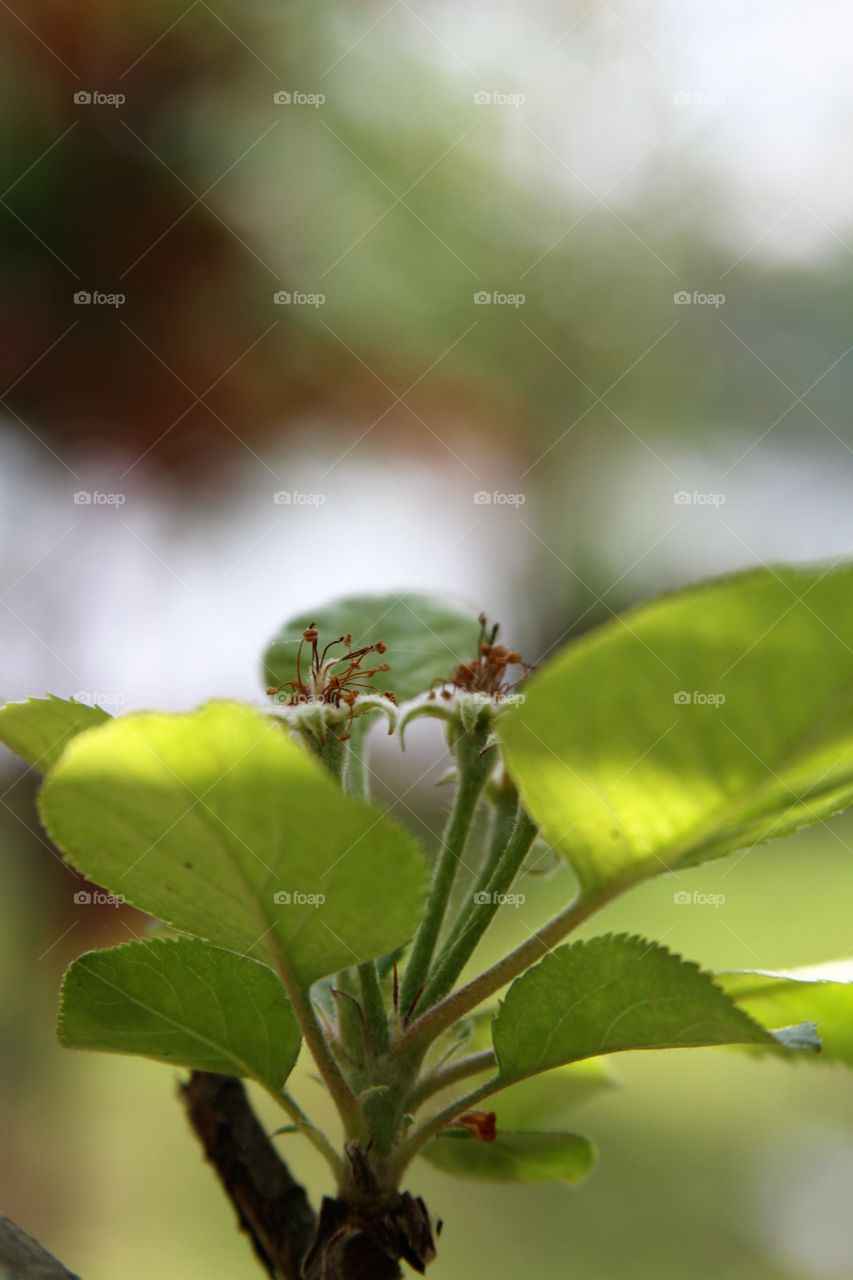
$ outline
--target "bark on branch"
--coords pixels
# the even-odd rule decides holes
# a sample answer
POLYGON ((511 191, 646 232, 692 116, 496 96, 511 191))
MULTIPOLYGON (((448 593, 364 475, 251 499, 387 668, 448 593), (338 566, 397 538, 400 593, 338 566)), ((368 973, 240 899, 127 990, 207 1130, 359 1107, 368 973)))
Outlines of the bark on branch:
POLYGON ((195 1071, 181 1088, 181 1096, 191 1125, 236 1211, 240 1227, 248 1236, 258 1259, 272 1280, 301 1280, 303 1259, 315 1234, 316 1217, 304 1189, 294 1178, 255 1115, 241 1081, 231 1077, 195 1071))

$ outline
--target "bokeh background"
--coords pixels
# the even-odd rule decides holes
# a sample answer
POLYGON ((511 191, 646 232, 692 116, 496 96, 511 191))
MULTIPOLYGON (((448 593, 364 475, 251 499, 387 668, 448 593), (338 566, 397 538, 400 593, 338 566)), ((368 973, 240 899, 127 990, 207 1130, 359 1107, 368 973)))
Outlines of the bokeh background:
MULTIPOLYGON (((853 541, 853 201, 849 6, 837 0, 810 7, 792 0, 577 0, 495 4, 486 0, 251 0, 1 0, 3 113, 0 119, 0 451, 0 695, 75 694, 116 710, 189 707, 213 695, 259 699, 258 654, 283 618, 339 593, 407 587, 453 592, 488 610, 531 661, 630 602, 707 574, 770 561, 845 557, 853 541)), ((621 1088, 585 1104, 576 1124, 600 1143, 601 1165, 582 1190, 473 1187, 423 1166, 416 1187, 446 1223, 437 1275, 637 1280, 846 1280, 853 1272, 853 1079, 842 1072, 708 1053, 624 1056, 621 1088)), ((132 911, 73 902, 78 884, 37 830, 32 778, 5 755, 0 763, 0 1206, 87 1280, 234 1280, 257 1272, 175 1103, 175 1073, 153 1064, 60 1052, 52 1039, 56 992, 63 967, 79 952, 138 934, 145 922, 132 911)), ((843 821, 678 879, 723 904, 677 906, 667 879, 637 889, 594 925, 643 931, 717 968, 809 963, 853 952, 851 824, 843 821)), ((374 764, 386 801, 430 843, 443 818, 441 738, 425 727, 404 760, 378 743, 374 764)), ((526 886, 527 903, 483 952, 524 936, 569 890, 563 873, 526 886)), ((292 1161, 319 1193, 324 1173, 295 1138, 292 1161)), ((315 1111, 319 1092, 304 1072, 299 1089, 315 1111)))

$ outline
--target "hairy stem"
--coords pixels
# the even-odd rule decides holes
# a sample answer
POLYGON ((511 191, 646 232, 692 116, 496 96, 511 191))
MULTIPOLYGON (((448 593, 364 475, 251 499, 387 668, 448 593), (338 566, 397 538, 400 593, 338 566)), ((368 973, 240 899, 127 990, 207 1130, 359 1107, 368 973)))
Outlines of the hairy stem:
POLYGON ((452 993, 421 1016, 408 1028, 400 1042, 400 1049, 424 1049, 453 1024, 522 973, 624 888, 620 887, 582 895, 501 960, 480 974, 465 986, 452 993))
POLYGON ((422 1010, 427 1010, 450 991, 494 918, 505 896, 519 872, 538 831, 536 825, 520 805, 509 841, 486 887, 474 893, 466 915, 460 918, 461 927, 457 937, 445 949, 424 991, 420 1004, 422 1010))
POLYGON ((293 978, 287 965, 279 962, 277 969, 308 1047, 340 1114, 348 1137, 355 1138, 363 1136, 364 1126, 361 1108, 340 1067, 324 1034, 309 995, 293 978))
POLYGON ((383 1054, 389 1046, 389 1035, 388 1018, 376 963, 371 960, 358 966, 357 971, 360 985, 361 997, 370 1049, 373 1055, 383 1054))
POLYGON ((493 1076, 470 1092, 457 1098, 440 1111, 412 1130, 406 1142, 402 1144, 397 1153, 394 1163, 395 1174, 399 1177, 411 1161, 425 1145, 450 1125, 457 1118, 473 1108, 481 1101, 501 1087, 502 1083, 498 1076, 493 1076))
MULTIPOLYGON (((472 891, 472 899, 476 900, 476 894, 486 891, 500 859, 506 849, 516 821, 518 806, 518 794, 514 785, 505 774, 492 799, 494 811, 488 847, 472 891)), ((442 954, 446 953, 466 927, 470 914, 471 900, 467 900, 461 909, 444 945, 442 954)))
POLYGON ((455 745, 459 777, 458 787, 444 837, 424 915, 418 928, 404 976, 401 993, 401 1010, 405 1016, 415 1003, 427 978, 430 964, 446 912, 453 885, 471 828, 475 812, 492 763, 492 750, 484 750, 487 730, 479 726, 462 734, 455 745))
POLYGON ((487 1049, 470 1055, 442 1068, 435 1070, 420 1081, 413 1091, 409 1100, 410 1109, 415 1110, 429 1098, 455 1083, 494 1067, 497 1063, 493 1049, 487 1049))
POLYGON ((343 1168, 343 1162, 324 1132, 312 1122, 299 1104, 287 1090, 277 1091, 273 1089, 267 1089, 268 1093, 291 1119, 296 1127, 323 1157, 327 1161, 336 1180, 340 1179, 343 1168))

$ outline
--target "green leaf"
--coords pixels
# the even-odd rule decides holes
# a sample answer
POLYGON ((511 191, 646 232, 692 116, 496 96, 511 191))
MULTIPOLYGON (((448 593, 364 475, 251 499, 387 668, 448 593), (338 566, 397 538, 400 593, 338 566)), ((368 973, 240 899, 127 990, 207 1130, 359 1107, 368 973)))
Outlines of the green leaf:
POLYGON ((595 1149, 587 1139, 573 1134, 534 1132, 499 1132, 493 1142, 483 1142, 463 1130, 449 1130, 427 1146, 421 1154, 430 1163, 445 1172, 459 1177, 499 1182, 524 1182, 529 1183, 560 1182, 576 1185, 588 1173, 595 1161, 595 1149))
POLYGON ((610 622, 574 644, 526 685, 526 701, 499 721, 509 767, 545 837, 571 861, 586 892, 608 891, 672 868, 685 867, 761 843, 838 813, 853 797, 853 565, 828 571, 785 568, 746 573, 668 596, 610 622))
MULTIPOLYGON (((577 1106, 600 1093, 618 1087, 619 1079, 609 1058, 602 1057, 587 1059, 552 1069, 536 1077, 515 1082, 495 1092, 492 1104, 497 1114, 499 1127, 515 1130, 546 1130, 568 1121, 571 1114, 577 1106)), ((466 1053, 490 1048, 492 1044, 492 1021, 498 1011, 497 1007, 480 1009, 471 1019, 471 1034, 464 1047, 466 1053)), ((482 1073, 483 1078, 494 1073, 493 1067, 485 1066, 482 1073)))
POLYGON ((58 1037, 65 1047, 138 1055, 194 1069, 253 1078, 276 1092, 280 1090, 297 1060, 301 1039, 298 1025, 278 977, 266 966, 194 939, 158 940, 134 942, 85 954, 72 964, 63 981, 58 1037))
POLYGON ((515 1130, 545 1130, 557 1123, 564 1123, 577 1106, 600 1093, 615 1088, 618 1082, 616 1074, 606 1058, 591 1058, 552 1069, 540 1075, 514 1083, 496 1093, 491 1104, 497 1113, 499 1127, 508 1126, 515 1130))
POLYGON ((816 1023, 821 1043, 820 1061, 825 1062, 839 1062, 853 1068, 853 961, 843 960, 822 965, 783 972, 743 972, 718 974, 715 980, 750 1016, 764 1025, 810 1020, 816 1023))
POLYGON ((264 679, 269 686, 278 686, 296 678, 296 654, 305 628, 315 621, 323 645, 343 634, 351 633, 353 648, 384 641, 388 647, 385 659, 392 669, 378 678, 382 690, 391 691, 401 702, 427 690, 435 681, 448 679, 460 663, 471 661, 477 656, 480 626, 477 616, 470 608, 442 597, 415 593, 395 593, 387 595, 351 596, 286 621, 264 653, 264 679))
POLYGON ((512 984, 493 1024, 493 1040, 501 1077, 508 1082, 586 1058, 628 1050, 747 1044, 777 1046, 776 1038, 736 1006, 696 964, 682 960, 663 947, 635 936, 606 936, 560 946, 512 984))
POLYGON ((218 702, 186 715, 144 714, 123 717, 75 738, 51 773, 40 795, 44 827, 78 870, 163 921, 233 951, 252 954, 305 986, 326 974, 389 951, 407 940, 417 924, 425 891, 425 864, 412 837, 372 806, 344 794, 319 763, 286 735, 277 721, 241 704, 218 702))
POLYGON ((30 764, 44 773, 58 760, 68 742, 81 731, 110 720, 110 715, 99 707, 49 695, 44 699, 31 698, 21 702, 9 702, 0 709, 0 741, 30 764))

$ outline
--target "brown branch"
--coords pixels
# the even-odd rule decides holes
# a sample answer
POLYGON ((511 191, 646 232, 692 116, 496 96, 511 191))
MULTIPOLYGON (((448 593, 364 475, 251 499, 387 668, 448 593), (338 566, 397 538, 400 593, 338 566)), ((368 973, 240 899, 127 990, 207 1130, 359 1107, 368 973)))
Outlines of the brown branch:
POLYGON ((79 1280, 74 1275, 4 1215, 0 1215, 0 1275, 11 1280, 79 1280))
POLYGON ((256 1256, 272 1280, 301 1280, 303 1259, 315 1234, 316 1218, 303 1187, 297 1183, 255 1115, 241 1081, 232 1077, 195 1071, 179 1089, 191 1125, 237 1214, 240 1227, 249 1237, 256 1256))

